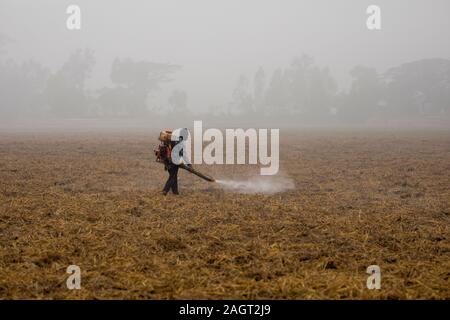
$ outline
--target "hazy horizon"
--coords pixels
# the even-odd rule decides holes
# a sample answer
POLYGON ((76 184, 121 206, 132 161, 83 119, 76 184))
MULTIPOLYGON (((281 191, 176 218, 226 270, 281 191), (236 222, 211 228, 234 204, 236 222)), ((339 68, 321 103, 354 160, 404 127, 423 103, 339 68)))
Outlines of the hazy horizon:
POLYGON ((305 53, 313 57, 318 66, 329 68, 340 89, 348 88, 350 81, 349 71, 355 66, 362 65, 376 68, 380 73, 403 63, 426 58, 450 58, 450 22, 447 18, 450 7, 449 1, 370 1, 352 0, 336 2, 326 1, 219 1, 194 0, 190 1, 118 1, 114 3, 102 0, 90 1, 83 0, 63 1, 42 0, 38 2, 1 0, 0 5, 0 32, 11 40, 6 49, 6 56, 18 61, 35 60, 55 72, 65 62, 74 50, 88 48, 94 51, 96 63, 86 87, 96 89, 111 85, 110 75, 111 63, 116 57, 176 64, 183 67, 173 75, 174 81, 164 84, 153 100, 164 104, 169 93, 176 88, 187 92, 189 110, 203 111, 214 105, 226 105, 231 99, 231 94, 238 78, 242 73, 250 79, 261 65, 269 79, 275 69, 287 67, 292 59, 305 53), (82 30, 70 31, 66 29, 66 8, 71 4, 77 4, 81 9, 82 30), (381 7, 382 30, 369 31, 366 26, 366 9, 371 3, 381 7))

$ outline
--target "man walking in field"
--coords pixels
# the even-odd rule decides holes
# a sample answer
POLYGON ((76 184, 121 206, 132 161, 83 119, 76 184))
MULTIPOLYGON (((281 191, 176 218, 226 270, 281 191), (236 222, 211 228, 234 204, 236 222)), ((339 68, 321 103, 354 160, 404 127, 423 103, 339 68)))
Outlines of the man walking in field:
POLYGON ((159 139, 161 143, 158 148, 155 152, 158 162, 163 162, 165 169, 169 174, 168 180, 167 180, 162 192, 165 196, 171 189, 174 195, 178 195, 178 174, 179 166, 173 163, 171 158, 171 154, 173 147, 179 142, 171 141, 171 137, 172 131, 166 130, 160 133, 159 139))
POLYGON ((163 189, 163 195, 167 195, 167 194, 171 189, 173 193, 173 194, 177 195, 179 194, 178 189, 178 172, 179 166, 174 164, 168 159, 165 163, 165 170, 167 170, 169 174, 169 177, 163 189))
POLYGON ((188 141, 188 137, 189 131, 185 128, 183 128, 180 135, 176 139, 172 139, 172 130, 167 130, 160 132, 159 139, 161 142, 157 149, 154 150, 156 157, 156 161, 164 164, 165 170, 169 172, 169 177, 162 191, 163 195, 166 195, 171 189, 174 195, 178 195, 178 172, 179 168, 184 169, 193 174, 209 182, 215 182, 214 178, 200 172, 193 168, 191 164, 183 158, 184 150, 182 145, 176 148, 174 156, 179 156, 183 160, 178 164, 174 163, 172 156, 172 152, 177 145, 185 140, 188 141))

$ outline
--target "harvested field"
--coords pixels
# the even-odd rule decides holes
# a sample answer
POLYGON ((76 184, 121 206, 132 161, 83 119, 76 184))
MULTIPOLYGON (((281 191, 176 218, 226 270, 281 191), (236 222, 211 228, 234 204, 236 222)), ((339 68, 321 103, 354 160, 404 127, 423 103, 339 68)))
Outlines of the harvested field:
MULTIPOLYGON (((281 130, 281 174, 293 180, 296 189, 273 195, 232 193, 182 171, 179 178, 181 197, 159 194, 167 174, 154 160, 152 149, 157 144, 155 131, 80 133, 0 133, 0 299, 101 299, 120 298, 143 299, 380 299, 450 298, 450 131, 413 131, 281 130), (81 290, 68 290, 66 268, 73 264, 81 266, 81 290), (380 265, 382 277, 381 290, 368 290, 366 267, 380 265)), ((251 177, 258 174, 257 167, 237 166, 199 167, 205 172, 219 178, 251 177)))

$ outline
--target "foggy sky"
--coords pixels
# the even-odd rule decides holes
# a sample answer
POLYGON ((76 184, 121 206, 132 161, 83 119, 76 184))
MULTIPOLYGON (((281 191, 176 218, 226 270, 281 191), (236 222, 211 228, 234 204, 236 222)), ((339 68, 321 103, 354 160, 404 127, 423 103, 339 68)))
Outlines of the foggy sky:
POLYGON ((111 63, 115 57, 179 64, 183 68, 174 75, 175 81, 164 86, 159 98, 173 89, 182 89, 188 93, 190 110, 204 110, 211 105, 225 105, 229 100, 238 75, 245 74, 251 79, 259 66, 264 66, 268 79, 275 68, 287 66, 294 57, 305 53, 311 55, 319 66, 328 66, 342 89, 349 85, 349 70, 356 65, 364 65, 377 68, 380 72, 402 63, 425 58, 450 58, 450 2, 446 0, 370 0, 315 1, 285 0, 157 0, 108 1, 104 0, 27 0, 0 0, 0 31, 14 41, 7 47, 7 55, 19 61, 33 59, 55 70, 61 66, 72 51, 78 48, 91 48, 95 52, 96 64, 89 87, 94 89, 112 84, 109 79, 111 63), (371 3, 381 6, 382 31, 371 31, 366 28, 366 9, 371 3), (66 7, 75 3, 81 7, 82 27, 79 31, 66 30, 66 7))

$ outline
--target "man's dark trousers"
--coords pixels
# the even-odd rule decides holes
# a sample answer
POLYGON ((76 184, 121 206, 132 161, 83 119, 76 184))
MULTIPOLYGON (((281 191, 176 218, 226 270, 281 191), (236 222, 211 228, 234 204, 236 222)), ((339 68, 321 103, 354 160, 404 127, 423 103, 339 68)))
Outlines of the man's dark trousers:
POLYGON ((169 173, 169 177, 167 181, 163 190, 164 193, 167 193, 172 189, 173 194, 178 194, 178 186, 177 177, 179 166, 175 165, 171 163, 166 166, 169 173))

